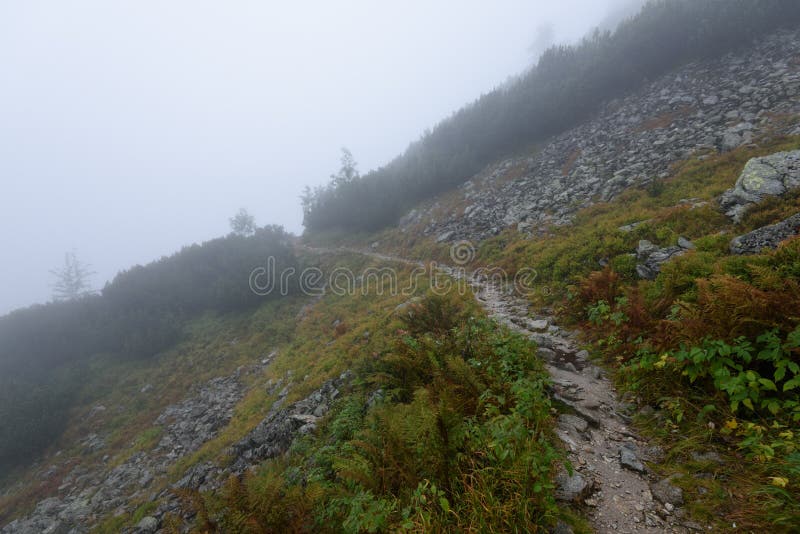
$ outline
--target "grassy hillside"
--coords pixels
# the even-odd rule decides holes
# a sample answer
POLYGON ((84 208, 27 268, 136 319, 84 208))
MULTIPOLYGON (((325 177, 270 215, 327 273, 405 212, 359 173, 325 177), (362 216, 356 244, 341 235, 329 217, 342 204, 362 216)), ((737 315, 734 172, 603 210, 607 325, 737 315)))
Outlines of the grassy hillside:
MULTIPOLYGON (((523 267, 537 270, 536 284, 529 297, 533 305, 553 308, 562 322, 580 327, 595 356, 607 365, 627 399, 639 405, 637 424, 666 450, 666 462, 654 467, 663 475, 677 474, 676 483, 684 489, 692 516, 727 532, 735 522, 740 528, 789 530, 800 522, 800 457, 798 375, 800 360, 800 237, 788 241, 777 251, 751 256, 731 256, 728 245, 733 237, 800 213, 800 193, 774 198, 751 209, 737 225, 720 213, 715 199, 734 184, 748 159, 800 147, 800 136, 761 140, 758 144, 723 154, 699 154, 675 165, 669 177, 642 188, 628 190, 612 202, 599 203, 580 212, 571 226, 550 229, 545 235, 531 236, 510 230, 476 245, 478 254, 470 267, 499 266, 512 275, 523 267), (691 239, 696 249, 667 263, 654 281, 639 280, 634 253, 640 240, 647 239, 661 246, 673 246, 679 237, 691 239)), ((379 233, 341 240, 350 246, 365 247, 377 240, 380 248, 401 256, 449 261, 447 245, 393 228, 379 233)))
MULTIPOLYGON (((532 344, 485 319, 470 294, 438 297, 429 293, 424 281, 415 294, 399 295, 375 285, 366 294, 328 295, 303 309, 291 330, 291 338, 275 346, 279 355, 255 380, 227 427, 216 438, 173 466, 163 484, 179 479, 188 467, 208 460, 223 466, 230 462, 229 449, 263 418, 277 399, 268 386, 279 382, 290 386, 286 404, 305 398, 326 381, 349 370, 353 377, 317 430, 296 442, 286 457, 265 462, 242 480, 232 477, 219 492, 183 492, 184 507, 197 515, 188 524, 175 515, 166 519, 167 532, 188 527, 197 532, 290 532, 445 531, 504 531, 515 526, 533 532, 562 519, 579 524, 569 511, 557 509, 553 497, 552 473, 559 463, 560 451, 552 445, 550 403, 545 393, 547 380, 532 344)), ((356 273, 381 264, 358 255, 337 254, 321 257, 316 264, 325 270, 346 267, 356 273)), ((105 520, 99 532, 116 532, 125 525, 133 525, 153 508, 145 501, 136 513, 105 520)), ((255 331, 247 331, 236 344, 261 349, 265 345, 252 342, 255 331)), ((398 269, 400 286, 410 282, 411 266, 398 269)))

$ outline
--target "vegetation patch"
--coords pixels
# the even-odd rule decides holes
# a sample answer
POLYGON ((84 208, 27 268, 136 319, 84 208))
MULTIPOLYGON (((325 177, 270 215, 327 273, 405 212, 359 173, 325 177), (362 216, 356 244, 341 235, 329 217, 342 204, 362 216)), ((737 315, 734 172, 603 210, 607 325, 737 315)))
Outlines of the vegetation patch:
POLYGON ((471 297, 438 297, 431 294, 400 317, 392 312, 391 319, 374 332, 386 341, 380 352, 353 346, 350 364, 356 373, 355 387, 338 402, 316 434, 297 441, 287 458, 268 462, 242 480, 232 478, 222 492, 186 500, 197 511, 196 531, 238 532, 267 531, 297 532, 458 531, 472 532, 543 531, 562 515, 553 501, 552 470, 560 455, 552 445, 550 404, 546 394, 547 376, 530 342, 482 317, 471 297))

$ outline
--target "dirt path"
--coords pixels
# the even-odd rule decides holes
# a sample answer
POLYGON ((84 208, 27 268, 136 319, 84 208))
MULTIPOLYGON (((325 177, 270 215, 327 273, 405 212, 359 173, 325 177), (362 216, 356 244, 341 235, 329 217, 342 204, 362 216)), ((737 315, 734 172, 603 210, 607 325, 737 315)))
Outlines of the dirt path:
MULTIPOLYGON (((654 533, 703 531, 702 527, 684 519, 681 491, 664 481, 659 483, 644 462, 657 461, 660 451, 647 445, 628 424, 630 420, 614 386, 601 369, 588 360, 589 353, 581 349, 574 334, 555 325, 552 316, 531 316, 527 301, 472 275, 466 275, 466 279, 473 289, 477 299, 491 317, 528 337, 536 343, 552 379, 552 397, 563 404, 573 413, 559 415, 556 433, 564 443, 574 469, 572 477, 563 471, 557 478, 557 498, 578 505, 597 532, 634 533, 654 533)), ((358 253, 386 261, 417 265, 422 263, 375 252, 338 248, 338 252, 358 253)), ((463 271, 438 266, 444 273, 464 278, 463 271)))

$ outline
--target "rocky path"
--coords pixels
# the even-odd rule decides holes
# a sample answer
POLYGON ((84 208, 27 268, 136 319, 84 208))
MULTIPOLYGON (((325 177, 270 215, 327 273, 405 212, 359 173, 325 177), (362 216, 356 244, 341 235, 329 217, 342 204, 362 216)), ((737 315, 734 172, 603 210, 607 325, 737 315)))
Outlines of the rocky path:
MULTIPOLYGON (((557 476, 557 499, 580 506, 596 532, 639 533, 654 533, 703 531, 702 527, 684 518, 682 492, 667 480, 658 481, 645 462, 657 462, 663 453, 656 447, 651 447, 629 426, 630 418, 627 413, 633 408, 622 403, 613 384, 601 369, 590 362, 588 352, 580 349, 575 333, 556 326, 551 316, 531 316, 527 301, 472 274, 465 274, 464 270, 438 266, 444 273, 464 279, 472 286, 478 301, 494 319, 536 342, 552 381, 552 397, 565 406, 567 412, 558 417, 557 433, 568 451, 568 457, 574 469, 571 476, 565 471, 557 476)), ((340 252, 360 253, 384 261, 400 262, 417 266, 422 263, 375 252, 339 248, 340 252)))
POLYGON ((476 282, 477 299, 493 318, 534 340, 552 378, 552 397, 567 406, 574 413, 559 415, 557 433, 569 452, 569 458, 574 467, 573 476, 563 472, 557 477, 558 490, 557 497, 585 507, 587 516, 597 532, 639 533, 686 532, 700 527, 683 520, 681 491, 666 481, 656 482, 644 461, 657 461, 660 451, 647 445, 628 424, 627 407, 620 401, 613 385, 600 368, 588 361, 588 352, 579 349, 574 334, 555 326, 549 317, 529 318, 527 302, 497 288, 476 282))

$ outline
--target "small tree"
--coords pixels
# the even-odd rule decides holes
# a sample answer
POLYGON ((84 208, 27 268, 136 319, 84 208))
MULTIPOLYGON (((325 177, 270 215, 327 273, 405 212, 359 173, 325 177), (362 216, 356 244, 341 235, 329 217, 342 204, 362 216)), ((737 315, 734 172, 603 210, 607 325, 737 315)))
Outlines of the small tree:
POLYGON ((332 184, 337 187, 355 180, 360 177, 357 167, 357 163, 352 154, 348 149, 343 147, 341 150, 343 155, 340 157, 341 166, 338 174, 331 175, 332 184))
POLYGON ((245 236, 249 236, 254 234, 256 229, 255 219, 245 208, 241 208, 234 216, 229 219, 230 225, 234 234, 245 236))
POLYGON ((90 266, 81 262, 77 257, 75 251, 65 253, 64 265, 59 269, 52 270, 49 272, 57 278, 53 286, 53 298, 57 301, 73 300, 90 294, 95 291, 91 289, 90 282, 90 278, 95 272, 90 270, 90 266))

